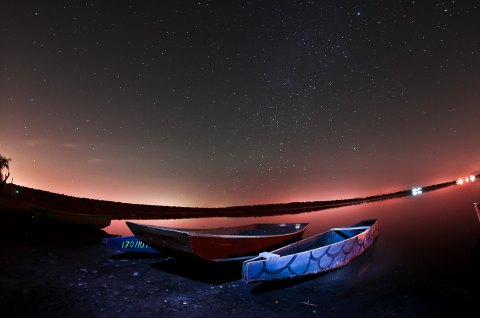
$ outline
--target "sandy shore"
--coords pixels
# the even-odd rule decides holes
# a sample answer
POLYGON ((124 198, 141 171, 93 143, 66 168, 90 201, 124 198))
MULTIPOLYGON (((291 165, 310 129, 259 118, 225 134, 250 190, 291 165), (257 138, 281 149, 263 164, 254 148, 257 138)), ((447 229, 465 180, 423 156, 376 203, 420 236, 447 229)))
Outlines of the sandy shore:
MULTIPOLYGON (((76 230, 35 224, 28 215, 17 213, 2 214, 1 220, 4 230, 0 246, 2 252, 0 282, 0 314, 4 317, 150 317, 203 317, 210 316, 257 317, 296 317, 300 316, 343 317, 437 317, 470 316, 469 312, 477 309, 478 285, 473 283, 459 284, 456 279, 406 276, 404 280, 386 279, 371 266, 369 260, 375 252, 375 245, 360 258, 348 266, 330 273, 303 280, 289 281, 272 284, 246 285, 241 280, 241 263, 215 265, 178 259, 162 255, 152 257, 129 254, 113 254, 104 250, 100 240, 108 235, 100 230, 76 230)), ((474 264, 478 265, 479 246, 477 244, 474 264)))

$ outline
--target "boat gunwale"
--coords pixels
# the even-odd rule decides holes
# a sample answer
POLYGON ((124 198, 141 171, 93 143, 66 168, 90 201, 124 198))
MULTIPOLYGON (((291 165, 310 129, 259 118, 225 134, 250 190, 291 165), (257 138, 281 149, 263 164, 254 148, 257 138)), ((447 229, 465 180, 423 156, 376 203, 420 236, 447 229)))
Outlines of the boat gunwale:
MULTIPOLYGON (((202 238, 224 238, 241 239, 264 238, 268 238, 288 236, 297 234, 305 231, 309 224, 310 223, 257 223, 253 225, 264 224, 278 224, 279 226, 282 224, 300 224, 300 229, 293 231, 284 233, 276 234, 271 234, 267 233, 264 235, 249 235, 227 234, 217 234, 213 231, 218 230, 234 229, 238 227, 213 228, 209 229, 190 229, 188 228, 182 229, 152 225, 132 222, 126 221, 128 223, 138 225, 141 227, 145 227, 149 228, 153 230, 159 230, 159 234, 163 231, 181 234, 185 234, 191 237, 202 238), (211 231, 211 233, 199 233, 202 231, 211 231)), ((158 234, 153 232, 148 232, 151 234, 158 234)))
MULTIPOLYGON (((267 253, 273 254, 279 256, 274 258, 275 261, 281 260, 283 258, 290 257, 293 255, 297 255, 314 251, 327 247, 338 245, 356 238, 361 235, 365 234, 370 231, 371 231, 374 225, 378 223, 376 221, 368 226, 357 226, 337 228, 332 228, 324 232, 314 235, 293 243, 287 245, 267 253), (316 247, 309 249, 291 253, 283 255, 275 253, 277 252, 290 249, 296 245, 301 245, 307 240, 314 240, 322 236, 325 236, 335 231, 340 229, 345 230, 357 229, 360 228, 365 228, 364 230, 352 236, 330 244, 326 244, 316 247)), ((256 262, 268 261, 268 258, 258 255, 253 258, 245 261, 244 264, 256 262)))

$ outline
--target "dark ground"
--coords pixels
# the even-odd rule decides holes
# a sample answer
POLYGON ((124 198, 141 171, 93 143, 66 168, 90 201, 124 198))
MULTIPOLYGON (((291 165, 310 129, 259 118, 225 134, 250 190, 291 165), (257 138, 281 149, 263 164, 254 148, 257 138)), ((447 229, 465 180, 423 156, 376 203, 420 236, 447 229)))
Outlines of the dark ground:
MULTIPOLYGON (((451 278, 432 279, 405 276, 404 280, 389 280, 390 273, 377 274, 370 262, 380 241, 353 263, 338 270, 308 279, 271 284, 247 285, 241 281, 241 263, 222 265, 215 265, 164 256, 148 257, 129 254, 116 254, 104 251, 101 239, 108 235, 100 230, 81 230, 34 224, 29 215, 17 213, 12 214, 2 213, 0 221, 4 230, 0 246, 2 253, 0 260, 0 317, 191 317, 222 316, 243 317, 310 316, 333 317, 446 317, 461 316, 474 317, 478 302, 478 284, 474 281, 463 284, 453 283, 451 278)), ((474 272, 480 268, 478 261, 480 247, 477 243, 474 255, 474 272)), ((456 273, 445 273, 450 276, 456 273)))

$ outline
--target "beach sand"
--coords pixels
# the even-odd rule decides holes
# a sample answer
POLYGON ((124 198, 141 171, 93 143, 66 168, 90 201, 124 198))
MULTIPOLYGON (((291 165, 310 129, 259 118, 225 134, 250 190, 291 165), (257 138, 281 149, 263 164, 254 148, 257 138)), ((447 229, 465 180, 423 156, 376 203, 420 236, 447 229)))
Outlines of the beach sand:
MULTIPOLYGON (((468 316, 477 309, 478 285, 466 282, 459 284, 452 273, 438 278, 411 276, 405 275, 405 279, 385 279, 386 275, 370 265, 369 259, 375 252, 375 245, 361 257, 350 264, 338 270, 306 279, 248 286, 241 281, 241 263, 217 265, 162 255, 150 256, 136 254, 116 254, 104 250, 101 240, 109 235, 101 230, 84 230, 36 224, 27 213, 2 213, 3 235, 1 242, 0 313, 2 317, 169 317, 196 317, 219 316, 244 317, 292 317, 297 316, 348 317, 435 317, 468 316)), ((479 247, 477 243, 473 266, 478 270, 479 247)), ((403 273, 390 273, 392 277, 403 273)))

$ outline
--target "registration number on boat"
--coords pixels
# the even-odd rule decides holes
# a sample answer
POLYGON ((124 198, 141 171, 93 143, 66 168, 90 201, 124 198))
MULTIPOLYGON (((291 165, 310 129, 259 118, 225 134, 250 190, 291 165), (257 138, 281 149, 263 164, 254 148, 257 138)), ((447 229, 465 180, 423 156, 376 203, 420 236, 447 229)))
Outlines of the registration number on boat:
POLYGON ((129 240, 127 240, 122 242, 122 248, 146 248, 150 248, 149 245, 146 244, 141 241, 129 240))

